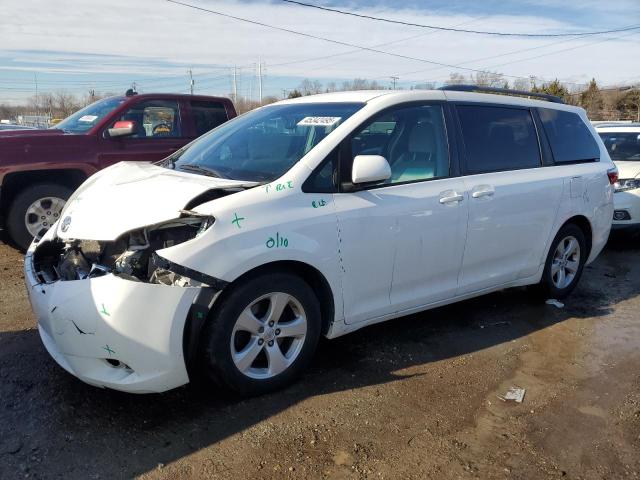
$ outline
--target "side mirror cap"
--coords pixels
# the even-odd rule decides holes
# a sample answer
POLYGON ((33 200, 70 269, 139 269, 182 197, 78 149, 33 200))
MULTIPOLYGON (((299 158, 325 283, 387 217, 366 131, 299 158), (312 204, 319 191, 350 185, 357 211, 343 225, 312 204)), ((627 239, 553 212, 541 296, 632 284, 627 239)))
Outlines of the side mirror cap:
POLYGON ((117 121, 112 128, 109 128, 108 131, 110 137, 119 137, 133 135, 135 127, 135 122, 130 120, 124 121, 117 121))
POLYGON ((353 159, 352 174, 352 180, 353 184, 361 184, 381 182, 391 178, 391 169, 388 162, 383 156, 377 155, 358 155, 353 159))

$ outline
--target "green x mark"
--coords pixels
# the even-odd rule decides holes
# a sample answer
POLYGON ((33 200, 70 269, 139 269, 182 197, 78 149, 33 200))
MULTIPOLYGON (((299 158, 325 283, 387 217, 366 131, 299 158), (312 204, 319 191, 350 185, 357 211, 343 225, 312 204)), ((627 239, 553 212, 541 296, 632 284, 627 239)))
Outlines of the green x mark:
POLYGON ((246 219, 243 217, 238 217, 237 213, 234 213, 234 218, 232 221, 233 224, 237 224, 235 225, 239 228, 241 228, 240 221, 246 219))
POLYGON ((103 349, 107 351, 109 355, 113 354, 116 352, 110 348, 108 344, 106 345, 104 346, 106 347, 102 347, 103 349))
POLYGON ((105 304, 101 304, 102 308, 99 312, 107 316, 110 316, 110 313, 107 311, 105 306, 103 305, 105 304))

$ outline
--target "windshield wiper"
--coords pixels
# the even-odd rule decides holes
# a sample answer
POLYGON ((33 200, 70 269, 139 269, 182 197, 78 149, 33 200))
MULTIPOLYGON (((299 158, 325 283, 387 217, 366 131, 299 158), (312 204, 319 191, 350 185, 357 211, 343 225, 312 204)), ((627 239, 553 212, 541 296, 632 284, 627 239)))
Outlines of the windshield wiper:
POLYGON ((197 172, 202 174, 208 176, 226 179, 226 177, 219 172, 213 169, 196 164, 186 164, 182 164, 178 166, 182 170, 197 172))

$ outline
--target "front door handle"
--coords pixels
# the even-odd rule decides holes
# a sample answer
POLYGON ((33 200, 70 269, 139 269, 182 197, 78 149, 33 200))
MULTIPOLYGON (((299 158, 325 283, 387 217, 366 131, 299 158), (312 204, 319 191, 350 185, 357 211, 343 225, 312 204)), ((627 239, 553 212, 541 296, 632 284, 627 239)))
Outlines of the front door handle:
POLYGON ((495 194, 495 190, 492 186, 488 185, 481 185, 474 188, 472 192, 472 197, 475 198, 479 198, 483 197, 492 196, 495 194))
POLYGON ((452 191, 447 191, 442 193, 440 198, 439 201, 442 204, 446 204, 459 202, 463 201, 464 197, 463 195, 458 193, 458 192, 451 190, 452 191))

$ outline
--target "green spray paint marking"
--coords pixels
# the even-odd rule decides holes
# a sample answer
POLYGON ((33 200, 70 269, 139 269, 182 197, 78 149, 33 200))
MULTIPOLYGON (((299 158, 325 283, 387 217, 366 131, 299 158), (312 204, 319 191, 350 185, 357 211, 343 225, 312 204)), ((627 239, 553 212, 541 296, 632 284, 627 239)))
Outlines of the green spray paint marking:
POLYGON ((101 313, 107 316, 110 316, 110 313, 107 311, 105 306, 103 305, 105 304, 101 304, 102 308, 102 310, 100 310, 100 314, 101 313))
POLYGON ((110 348, 108 344, 104 346, 106 347, 102 347, 103 349, 107 351, 109 355, 114 354, 115 354, 115 351, 110 348))
POLYGON ((245 217, 238 217, 237 213, 234 213, 234 219, 232 220, 232 224, 235 224, 239 229, 241 228, 240 221, 245 220, 245 217))
POLYGON ((275 247, 276 248, 284 247, 284 248, 288 247, 288 239, 284 237, 280 236, 279 232, 277 232, 275 238, 274 237, 270 237, 267 241, 266 243, 266 247, 270 249, 275 247))
MULTIPOLYGON (((275 190, 278 192, 283 191, 289 189, 293 189, 293 181, 290 180, 283 183, 279 183, 275 185, 275 190)), ((265 191, 268 195, 270 187, 272 186, 268 184, 266 185, 265 186, 265 191)))
POLYGON ((202 312, 198 312, 197 311, 196 316, 198 319, 202 319, 204 316, 202 312))
POLYGON ((313 208, 319 208, 324 206, 327 204, 325 200, 323 199, 318 200, 320 201, 312 201, 312 204, 313 208))

